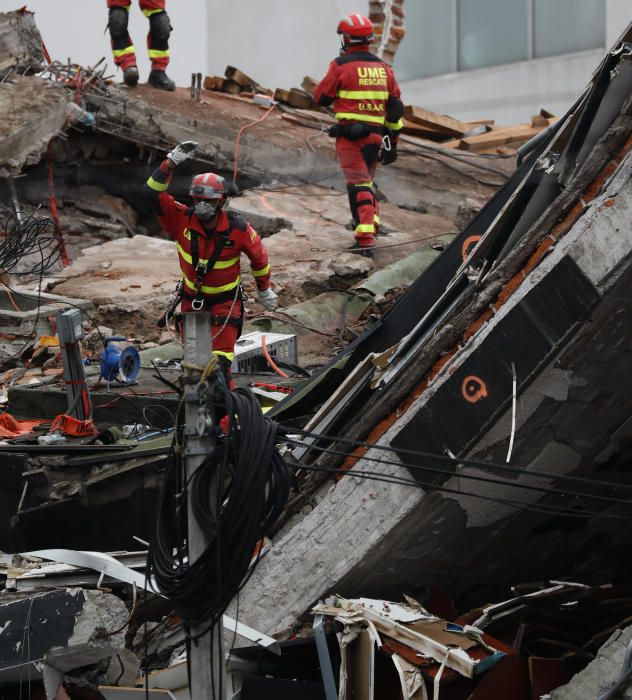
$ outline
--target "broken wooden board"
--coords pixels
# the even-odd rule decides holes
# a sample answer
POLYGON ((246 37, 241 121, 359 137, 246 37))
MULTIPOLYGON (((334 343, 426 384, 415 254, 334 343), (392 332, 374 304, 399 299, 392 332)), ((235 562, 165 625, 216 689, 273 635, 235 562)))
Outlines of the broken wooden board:
POLYGON ((495 129, 486 133, 447 142, 443 144, 445 147, 474 152, 480 152, 485 150, 503 146, 509 143, 520 141, 525 142, 540 132, 542 128, 534 128, 526 124, 519 125, 495 129))
POLYGON ((477 120, 469 120, 464 122, 469 128, 473 128, 477 126, 490 126, 490 127, 495 125, 495 119, 479 119, 477 120))
POLYGON ((286 103, 288 102, 289 95, 289 91, 281 88, 276 88, 273 94, 273 99, 276 101, 286 103))
POLYGON ((293 107, 305 109, 309 109, 314 107, 314 101, 312 96, 303 90, 296 88, 292 88, 289 92, 287 102, 293 107))
POLYGON ((242 90, 242 88, 239 83, 230 79, 225 79, 222 84, 221 91, 227 93, 234 95, 238 95, 242 90))
POLYGON ((531 116, 531 126, 534 128, 545 128, 553 123, 557 121, 557 117, 546 117, 541 114, 531 116))
POLYGON ((227 66, 225 70, 225 75, 226 79, 233 81, 241 87, 246 88, 256 85, 256 81, 255 81, 246 74, 236 68, 232 66, 227 66))
POLYGON ((440 134, 434 130, 428 129, 416 123, 412 122, 406 118, 403 118, 403 125, 402 133, 437 142, 445 141, 446 137, 445 134, 440 134))
POLYGON ((404 115, 408 120, 440 135, 447 136, 461 136, 473 127, 464 122, 445 115, 440 115, 421 107, 410 105, 404 106, 404 115))
POLYGON ((309 76, 305 76, 302 82, 301 86, 304 91, 313 96, 315 89, 319 82, 313 78, 309 76))
POLYGON ((215 90, 213 91, 221 90, 225 79, 220 76, 205 76, 203 86, 207 90, 215 90))

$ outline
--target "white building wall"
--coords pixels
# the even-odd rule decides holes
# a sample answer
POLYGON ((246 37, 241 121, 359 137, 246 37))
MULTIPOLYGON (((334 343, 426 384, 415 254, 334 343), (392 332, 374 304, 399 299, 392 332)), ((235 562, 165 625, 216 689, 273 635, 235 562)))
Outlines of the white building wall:
MULTIPOLYGON (((401 82, 404 103, 420 105, 429 109, 465 120, 484 118, 494 118, 498 124, 512 124, 529 121, 529 117, 543 108, 559 116, 566 112, 588 83, 595 68, 606 52, 601 49, 460 72, 401 82)), ((609 49, 632 20, 632 0, 606 0, 606 45, 609 49)))
POLYGON ((208 17, 208 57, 207 74, 223 75, 226 65, 232 65, 239 68, 260 84, 273 89, 277 87, 287 88, 299 87, 305 75, 318 79, 323 76, 329 62, 338 55, 339 41, 336 31, 339 20, 350 12, 360 12, 366 15, 368 11, 368 0, 235 0, 210 11, 208 17))

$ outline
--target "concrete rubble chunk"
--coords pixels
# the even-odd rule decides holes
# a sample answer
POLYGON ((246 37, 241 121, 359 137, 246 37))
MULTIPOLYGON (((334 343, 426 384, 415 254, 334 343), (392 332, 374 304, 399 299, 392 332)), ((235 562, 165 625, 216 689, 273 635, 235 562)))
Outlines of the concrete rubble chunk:
POLYGON ((95 663, 111 656, 124 646, 124 630, 114 631, 123 627, 129 616, 126 606, 118 597, 104 592, 73 588, 50 591, 27 597, 22 597, 0 603, 0 679, 6 682, 19 680, 33 661, 43 661, 61 671, 65 672, 95 663))
MULTIPOLYGON (((600 649, 595 659, 582 671, 575 675, 568 684, 550 693, 546 700, 590 700, 601 699, 605 693, 613 688, 621 676, 624 670, 624 660, 628 648, 632 641, 632 625, 623 629, 617 629, 600 649)), ((632 700, 632 678, 628 678, 627 682, 623 683, 619 692, 611 697, 621 700, 632 700)))
POLYGON ((36 25, 33 13, 24 8, 20 10, 0 13, 0 75, 10 74, 12 69, 25 70, 34 67, 43 65, 45 60, 42 39, 36 25))
POLYGON ((66 119, 65 109, 70 95, 64 88, 38 78, 17 75, 0 84, 0 178, 19 174, 24 166, 39 162, 50 141, 62 127, 66 119))

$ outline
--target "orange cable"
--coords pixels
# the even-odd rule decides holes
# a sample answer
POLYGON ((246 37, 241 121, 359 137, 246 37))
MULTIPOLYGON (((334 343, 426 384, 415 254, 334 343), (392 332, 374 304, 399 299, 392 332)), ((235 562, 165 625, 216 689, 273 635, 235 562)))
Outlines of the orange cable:
POLYGON ((12 297, 10 289, 4 281, 0 280, 0 281, 6 289, 8 297, 12 305, 16 311, 21 312, 21 310, 17 305, 12 297))
POLYGON ((274 103, 265 113, 262 117, 252 122, 246 124, 239 129, 236 139, 235 146, 234 157, 234 161, 233 182, 236 183, 238 166, 238 161, 239 145, 242 132, 250 127, 255 125, 261 122, 275 109, 276 105, 274 103))
POLYGON ((284 378, 288 378, 288 375, 281 370, 274 362, 271 357, 268 351, 265 341, 265 333, 261 338, 261 344, 263 353, 270 367, 274 371, 280 376, 284 378))

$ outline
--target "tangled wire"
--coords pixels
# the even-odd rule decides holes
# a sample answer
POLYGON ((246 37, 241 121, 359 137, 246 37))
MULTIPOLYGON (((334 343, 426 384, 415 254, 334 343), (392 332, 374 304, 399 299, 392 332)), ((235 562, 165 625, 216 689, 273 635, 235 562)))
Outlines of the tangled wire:
POLYGON ((224 391, 224 399, 229 422, 228 433, 209 454, 188 483, 180 455, 173 449, 161 492, 154 535, 148 556, 149 568, 160 592, 171 600, 189 630, 196 628, 195 640, 219 623, 228 605, 250 577, 261 556, 260 541, 281 513, 289 495, 289 479, 286 464, 275 447, 276 423, 264 416, 254 395, 248 389, 238 389, 232 392, 224 391), (208 543, 204 552, 193 562, 188 561, 188 537, 187 518, 195 518, 208 543), (212 484, 218 484, 216 499, 211 499, 212 484), (187 504, 190 500, 191 507, 187 514, 187 504))
POLYGON ((57 263, 60 258, 59 237, 56 225, 50 217, 37 217, 33 215, 22 217, 5 207, 1 207, 6 213, 6 217, 2 223, 0 231, 0 269, 15 274, 35 275, 42 276, 57 263), (25 262, 25 258, 36 255, 32 261, 25 262), (21 261, 23 263, 20 270, 15 269, 21 261))

